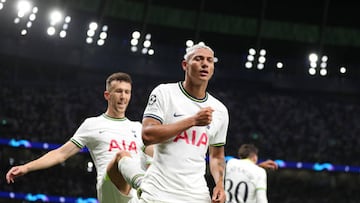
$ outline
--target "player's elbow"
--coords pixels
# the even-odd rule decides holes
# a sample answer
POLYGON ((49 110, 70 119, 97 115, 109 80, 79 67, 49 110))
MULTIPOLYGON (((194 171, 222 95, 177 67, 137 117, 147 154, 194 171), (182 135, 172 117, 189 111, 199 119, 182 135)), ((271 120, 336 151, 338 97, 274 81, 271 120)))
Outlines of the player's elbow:
POLYGON ((147 146, 153 144, 154 144, 154 139, 151 137, 153 136, 151 136, 147 133, 146 133, 143 131, 142 135, 142 139, 145 146, 147 146))

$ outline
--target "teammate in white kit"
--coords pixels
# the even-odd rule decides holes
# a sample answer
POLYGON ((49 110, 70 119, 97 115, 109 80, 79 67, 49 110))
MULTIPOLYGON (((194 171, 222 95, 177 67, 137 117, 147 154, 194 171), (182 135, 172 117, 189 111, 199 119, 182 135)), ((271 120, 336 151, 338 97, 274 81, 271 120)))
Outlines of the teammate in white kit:
POLYGON ((18 166, 12 167, 6 175, 7 183, 13 182, 16 177, 27 174, 32 171, 48 168, 63 162, 86 146, 88 149, 96 167, 97 175, 97 195, 100 203, 126 203, 132 196, 129 190, 129 186, 117 187, 112 183, 106 173, 107 164, 115 157, 117 152, 124 150, 129 152, 136 162, 134 164, 140 165, 140 158, 142 154, 143 145, 141 137, 141 123, 128 120, 125 115, 131 96, 132 80, 128 74, 119 72, 109 76, 106 81, 106 89, 104 92, 104 96, 108 103, 106 112, 96 117, 87 118, 80 126, 71 139, 59 148, 51 151, 39 158, 26 164, 18 166))
POLYGON ((258 160, 258 149, 254 145, 250 144, 244 144, 239 148, 238 155, 239 159, 235 158, 229 160, 226 166, 225 181, 226 199, 226 203, 266 203, 268 202, 266 193, 267 189, 267 175, 265 170, 257 165, 256 164, 258 160))
POLYGON ((229 120, 228 110, 222 103, 207 92, 208 83, 214 72, 214 53, 211 48, 203 44, 198 44, 187 49, 181 66, 185 72, 185 80, 175 83, 161 84, 154 89, 149 97, 148 103, 144 112, 142 137, 145 145, 155 144, 153 161, 146 173, 141 184, 141 202, 165 202, 169 203, 184 202, 204 203, 215 202, 224 202, 226 198, 224 188, 224 172, 225 168, 224 151, 229 120), (206 154, 209 149, 209 162, 210 170, 216 184, 213 190, 212 198, 205 178, 206 166, 206 154))

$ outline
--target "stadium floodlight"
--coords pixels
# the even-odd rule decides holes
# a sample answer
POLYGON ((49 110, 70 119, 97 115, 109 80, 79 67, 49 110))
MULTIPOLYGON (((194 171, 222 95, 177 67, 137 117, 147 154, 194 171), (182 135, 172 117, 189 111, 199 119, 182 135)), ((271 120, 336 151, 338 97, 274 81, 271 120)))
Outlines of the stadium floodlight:
POLYGON ((340 66, 340 73, 345 74, 347 71, 346 67, 342 66, 341 68, 340 66))
POLYGON ((308 56, 310 62, 317 62, 318 60, 318 55, 314 53, 309 54, 309 58, 308 56))
POLYGON ((320 71, 320 75, 322 76, 326 76, 327 74, 327 69, 325 68, 321 68, 320 71))
POLYGON ((310 75, 315 75, 316 73, 316 69, 314 68, 309 68, 308 71, 310 75))
POLYGON ((105 40, 107 37, 107 33, 103 31, 102 31, 99 36, 101 39, 105 40))
POLYGON ((248 62, 245 63, 245 67, 248 69, 252 68, 253 66, 253 64, 252 63, 248 61, 248 62))
POLYGON ((55 35, 57 32, 60 38, 65 38, 67 35, 67 31, 71 18, 70 16, 65 16, 64 18, 64 13, 61 11, 57 9, 55 9, 51 11, 49 15, 49 20, 50 26, 48 27, 47 34, 51 36, 55 35))
POLYGON ((327 63, 329 59, 328 56, 324 55, 320 57, 319 55, 315 53, 310 53, 308 57, 310 67, 309 68, 309 74, 311 75, 315 75, 316 73, 316 68, 319 67, 320 67, 319 74, 322 76, 326 76, 328 72, 326 68, 327 68, 327 63), (320 61, 319 62, 319 57, 322 60, 320 61))
POLYGON ((266 54, 266 50, 265 49, 261 49, 259 53, 261 57, 262 56, 265 56, 266 54))
POLYGON ((29 15, 29 20, 31 21, 35 21, 36 17, 36 15, 37 14, 33 13, 29 15))
MULTIPOLYGON (((18 24, 22 27, 20 33, 22 36, 27 35, 29 30, 32 26, 36 19, 36 13, 38 12, 38 8, 35 6, 33 7, 29 1, 22 0, 17 3, 17 15, 14 19, 14 23, 17 24, 18 24), (24 23, 21 23, 22 19, 24 19, 25 21, 24 23), (26 17, 27 19, 27 23, 26 21, 26 17)), ((4 3, 6 1, 1 1, 1 3, 4 3)))
POLYGON ((265 54, 266 56, 266 50, 264 49, 260 49, 257 56, 257 50, 253 48, 250 48, 248 51, 247 60, 245 63, 245 68, 250 69, 255 66, 256 66, 258 70, 260 70, 264 69, 266 60, 265 54), (257 62, 256 60, 257 58, 257 62))
POLYGON ((264 69, 264 64, 262 63, 258 63, 257 65, 257 69, 261 70, 264 69))
POLYGON ((56 30, 53 26, 49 26, 51 27, 48 27, 47 32, 48 35, 53 36, 55 34, 56 30))
POLYGON ((149 33, 146 34, 144 38, 145 39, 141 39, 141 33, 138 31, 134 31, 133 33, 132 31, 131 37, 132 37, 130 41, 131 49, 130 47, 131 52, 136 52, 139 50, 137 46, 139 46, 139 44, 142 44, 141 53, 145 55, 146 54, 150 55, 154 55, 154 49, 150 47, 152 46, 151 39, 152 35, 149 33))
POLYGON ((88 27, 87 34, 86 42, 89 44, 91 44, 95 39, 98 46, 102 46, 105 44, 105 40, 106 40, 108 36, 107 31, 108 31, 108 27, 107 25, 103 25, 99 34, 98 35, 100 36, 97 36, 97 34, 99 31, 97 33, 98 27, 99 29, 99 24, 96 22, 90 22, 88 27))
POLYGON ((255 55, 256 54, 256 50, 254 48, 250 48, 249 51, 250 56, 251 55, 255 55))
POLYGON ((58 10, 53 10, 50 14, 50 25, 54 26, 55 25, 59 23, 63 20, 63 14, 58 10))
POLYGON ((282 69, 283 67, 283 63, 282 62, 278 62, 277 61, 276 66, 278 69, 282 69))
POLYGON ((59 34, 60 38, 65 38, 67 34, 68 33, 64 30, 62 30, 62 32, 61 30, 59 34))
POLYGON ((149 49, 148 52, 149 55, 154 55, 154 50, 153 49, 149 49))
POLYGON ((31 9, 31 5, 29 1, 28 1, 22 0, 24 1, 19 1, 17 5, 18 12, 17 14, 19 18, 21 18, 25 16, 25 14, 29 13, 31 9))
POLYGON ((149 40, 145 40, 143 44, 143 45, 145 48, 149 48, 151 45, 151 41, 149 40))
POLYGON ((139 39, 141 35, 142 34, 138 31, 134 31, 132 34, 132 38, 135 39, 139 39))
POLYGON ((26 29, 22 29, 21 31, 21 35, 23 35, 23 36, 27 34, 27 30, 26 29))
POLYGON ((194 41, 192 40, 187 40, 185 44, 186 44, 186 47, 192 47, 194 45, 194 41))
POLYGON ((99 46, 103 46, 105 42, 104 39, 98 39, 97 44, 99 46))

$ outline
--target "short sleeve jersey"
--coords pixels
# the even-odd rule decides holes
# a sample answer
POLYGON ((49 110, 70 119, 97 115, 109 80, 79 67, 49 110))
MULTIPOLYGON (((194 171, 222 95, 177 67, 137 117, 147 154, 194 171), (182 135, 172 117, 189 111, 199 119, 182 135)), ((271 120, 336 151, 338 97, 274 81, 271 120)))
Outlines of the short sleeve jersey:
POLYGON ((229 119, 227 108, 218 100, 208 93, 204 99, 197 99, 189 95, 183 87, 181 82, 177 83, 161 84, 154 89, 150 95, 148 103, 144 112, 144 117, 150 117, 158 120, 163 124, 169 124, 194 115, 202 108, 210 106, 214 109, 212 123, 207 126, 194 126, 172 137, 164 142, 154 145, 154 157, 151 165, 148 169, 141 186, 143 199, 151 201, 172 202, 196 202, 198 203, 210 201, 209 189, 204 177, 206 168, 206 155, 209 145, 216 146, 221 146, 225 145, 229 119))
POLYGON ((130 152, 132 156, 139 160, 139 165, 142 151, 143 143, 141 137, 141 130, 142 126, 140 122, 131 121, 126 118, 118 119, 110 117, 104 114, 97 117, 92 117, 87 119, 83 122, 70 140, 80 148, 87 147, 94 162, 97 172, 97 188, 99 189, 101 182, 106 174, 106 169, 109 162, 114 158, 116 153, 120 150, 126 150, 130 152))
MULTIPOLYGON (((256 193, 260 190, 266 190, 262 194, 266 195, 267 182, 267 178, 266 171, 262 168, 258 166, 248 159, 239 159, 233 158, 228 161, 226 166, 225 181, 226 203, 258 203, 256 193)), ((267 199, 266 197, 261 199, 267 199)))

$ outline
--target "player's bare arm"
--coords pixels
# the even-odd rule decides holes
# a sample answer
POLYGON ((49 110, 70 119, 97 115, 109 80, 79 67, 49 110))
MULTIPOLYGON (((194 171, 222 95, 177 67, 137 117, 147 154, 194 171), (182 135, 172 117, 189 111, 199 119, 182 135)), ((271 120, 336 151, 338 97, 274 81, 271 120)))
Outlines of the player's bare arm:
POLYGON ((15 179, 16 178, 20 176, 24 175, 32 171, 34 171, 48 168, 63 162, 81 150, 74 144, 72 142, 68 141, 68 142, 59 148, 58 148, 47 153, 41 157, 26 164, 12 167, 7 173, 6 176, 7 183, 13 183, 15 179))
POLYGON ((202 109, 193 116, 184 119, 174 123, 168 124, 161 124, 161 122, 156 119, 149 117, 144 118, 142 122, 143 126, 142 131, 142 137, 145 145, 160 143, 164 141, 193 126, 205 126, 210 124, 212 120, 212 114, 213 110, 209 107, 207 107, 202 109))
POLYGON ((217 202, 215 203, 221 202, 221 203, 225 202, 226 197, 224 189, 224 175, 225 167, 224 150, 224 146, 217 147, 213 146, 210 146, 209 150, 210 162, 210 171, 216 184, 213 190, 212 202, 217 202))

